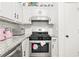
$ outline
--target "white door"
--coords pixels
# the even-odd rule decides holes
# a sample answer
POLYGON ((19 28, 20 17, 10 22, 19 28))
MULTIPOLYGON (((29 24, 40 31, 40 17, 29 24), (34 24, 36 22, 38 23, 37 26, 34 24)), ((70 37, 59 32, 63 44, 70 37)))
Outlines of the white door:
POLYGON ((61 9, 59 11, 60 14, 58 15, 60 16, 59 19, 59 52, 60 56, 69 56, 70 57, 75 56, 79 56, 79 11, 77 5, 77 3, 64 3, 61 5, 61 9))

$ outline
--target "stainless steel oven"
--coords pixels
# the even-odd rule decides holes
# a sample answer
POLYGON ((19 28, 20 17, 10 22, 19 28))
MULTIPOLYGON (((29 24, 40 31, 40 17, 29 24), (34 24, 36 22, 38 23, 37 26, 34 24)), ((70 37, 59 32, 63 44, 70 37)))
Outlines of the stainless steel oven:
POLYGON ((50 50, 51 46, 51 42, 49 41, 45 41, 45 45, 43 46, 42 47, 40 42, 42 41, 30 41, 30 56, 33 57, 50 57, 51 55, 51 48, 50 50))
POLYGON ((33 57, 50 57, 51 55, 51 38, 48 34, 48 32, 33 32, 31 36, 28 38, 30 39, 29 46, 29 51, 30 49, 29 53, 30 51, 30 56, 33 57))

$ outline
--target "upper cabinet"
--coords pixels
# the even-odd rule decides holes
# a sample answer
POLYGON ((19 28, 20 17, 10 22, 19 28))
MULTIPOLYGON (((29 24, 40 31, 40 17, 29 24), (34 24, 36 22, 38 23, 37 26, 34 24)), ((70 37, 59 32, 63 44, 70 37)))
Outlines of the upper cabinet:
POLYGON ((41 20, 45 20, 46 19, 47 20, 48 18, 49 24, 53 24, 58 21, 56 21, 58 18, 58 5, 57 4, 59 3, 53 2, 54 3, 50 2, 52 3, 45 2, 47 3, 40 2, 42 3, 38 2, 40 3, 36 2, 28 2, 30 3, 26 2, 24 3, 22 2, 0 2, 0 16, 3 17, 8 18, 6 19, 11 19, 11 20, 16 22, 20 22, 24 24, 31 24, 31 20, 33 20, 30 18, 36 17, 38 17, 34 19, 36 20, 40 19, 41 20))
POLYGON ((15 17, 17 21, 23 23, 23 3, 19 2, 17 2, 15 8, 15 17))
POLYGON ((0 10, 1 8, 0 12, 0 16, 3 17, 9 18, 13 20, 15 19, 15 3, 11 3, 7 2, 8 3, 4 2, 2 2, 0 3, 1 7, 0 10))
POLYGON ((14 21, 22 22, 22 3, 18 2, 1 2, 0 5, 0 17, 4 17, 8 19, 12 19, 10 20, 14 21))

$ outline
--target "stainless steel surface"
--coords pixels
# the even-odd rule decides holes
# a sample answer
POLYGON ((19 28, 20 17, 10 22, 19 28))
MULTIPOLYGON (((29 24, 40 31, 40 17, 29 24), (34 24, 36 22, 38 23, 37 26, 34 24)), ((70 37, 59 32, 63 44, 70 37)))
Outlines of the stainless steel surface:
POLYGON ((35 41, 33 40, 29 42, 29 48, 30 52, 29 50, 29 56, 32 57, 51 57, 51 39, 50 41, 46 40, 48 41, 43 40, 47 43, 49 43, 49 52, 45 53, 32 53, 31 50, 32 50, 31 45, 33 43, 40 43, 40 41, 35 41))

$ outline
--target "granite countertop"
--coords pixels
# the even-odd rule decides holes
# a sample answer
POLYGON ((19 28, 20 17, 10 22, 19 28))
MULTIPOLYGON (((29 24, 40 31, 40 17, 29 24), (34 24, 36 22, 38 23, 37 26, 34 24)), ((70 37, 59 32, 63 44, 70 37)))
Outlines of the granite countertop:
POLYGON ((14 47, 19 44, 28 37, 24 36, 26 35, 21 35, 23 36, 14 36, 11 38, 7 39, 4 41, 0 41, 0 56, 1 56, 14 47))

